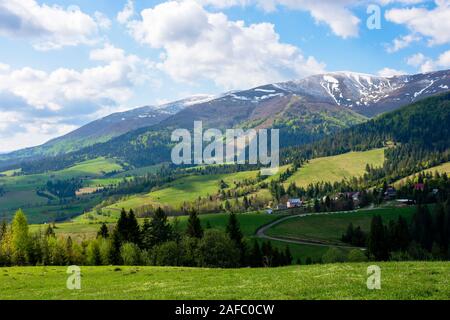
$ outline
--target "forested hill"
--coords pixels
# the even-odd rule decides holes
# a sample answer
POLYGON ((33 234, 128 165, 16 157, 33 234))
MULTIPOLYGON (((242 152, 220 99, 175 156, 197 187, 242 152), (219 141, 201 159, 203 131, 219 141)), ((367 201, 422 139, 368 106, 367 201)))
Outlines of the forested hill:
POLYGON ((366 150, 374 148, 387 147, 395 145, 395 148, 386 148, 387 161, 384 168, 387 176, 401 176, 407 172, 419 170, 440 162, 449 161, 450 139, 450 91, 443 94, 427 98, 389 113, 384 114, 367 122, 344 130, 332 136, 306 146, 289 148, 284 153, 286 162, 291 162, 299 159, 303 159, 340 154, 345 152, 366 150))
MULTIPOLYGON (((450 90, 446 93, 427 98, 389 113, 384 114, 374 119, 333 134, 317 142, 302 146, 288 148, 281 153, 285 163, 290 163, 300 159, 305 159, 339 154, 351 151, 365 150, 382 147, 391 144, 397 144, 397 148, 389 148, 386 153, 390 167, 388 175, 395 171, 399 174, 409 174, 417 170, 426 168, 433 164, 438 164, 446 160, 450 146, 449 126, 450 122, 450 90), (402 173, 397 172, 400 165, 403 165, 402 173)), ((170 142, 170 132, 166 129, 149 131, 144 128, 121 136, 108 143, 100 144, 83 149, 77 152, 44 160, 21 164, 23 172, 34 172, 58 169, 90 157, 107 156, 113 156, 123 159, 136 166, 140 166, 168 161, 172 144, 170 142)))

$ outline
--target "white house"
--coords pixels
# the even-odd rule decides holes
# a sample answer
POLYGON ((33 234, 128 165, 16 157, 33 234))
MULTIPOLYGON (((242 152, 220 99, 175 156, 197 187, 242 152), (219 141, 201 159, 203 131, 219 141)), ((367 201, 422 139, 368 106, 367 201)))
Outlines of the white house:
POLYGON ((287 202, 287 208, 294 208, 301 207, 302 203, 303 202, 299 199, 295 198, 293 199, 289 199, 287 202))

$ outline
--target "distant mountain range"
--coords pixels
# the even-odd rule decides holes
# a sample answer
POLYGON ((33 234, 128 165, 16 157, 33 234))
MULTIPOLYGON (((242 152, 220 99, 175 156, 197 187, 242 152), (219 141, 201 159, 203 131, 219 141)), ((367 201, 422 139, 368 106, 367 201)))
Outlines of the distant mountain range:
MULTIPOLYGON (((149 106, 111 115, 88 124, 64 136, 52 140, 41 146, 26 149, 0 156, 4 163, 12 160, 17 161, 59 155, 71 152, 77 154, 91 154, 123 158, 128 153, 154 149, 156 144, 160 149, 170 138, 169 131, 176 128, 192 128, 194 120, 202 120, 205 127, 213 127, 222 129, 235 127, 250 128, 274 127, 282 129, 282 145, 290 145, 307 143, 338 130, 364 122, 369 118, 398 108, 429 96, 450 90, 450 69, 423 74, 395 76, 387 78, 351 72, 335 72, 311 76, 301 80, 266 85, 248 90, 228 92, 218 96, 200 95, 160 106, 149 106)), ((144 160, 141 156, 131 156, 138 164, 152 162, 144 160)), ((153 153, 148 153, 144 156, 151 157, 153 153)))

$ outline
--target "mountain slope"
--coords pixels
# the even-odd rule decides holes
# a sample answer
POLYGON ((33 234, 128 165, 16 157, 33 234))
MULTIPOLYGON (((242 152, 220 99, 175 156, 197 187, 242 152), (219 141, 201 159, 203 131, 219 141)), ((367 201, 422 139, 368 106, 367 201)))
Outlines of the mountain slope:
POLYGON ((189 98, 158 106, 146 106, 133 109, 128 111, 115 113, 87 124, 63 136, 51 140, 40 146, 24 149, 4 155, 0 155, 0 160, 29 158, 47 156, 53 156, 74 151, 99 143, 105 142, 131 131, 141 128, 155 125, 175 114, 187 106, 189 106, 206 101, 212 96, 204 95, 197 95, 189 98))
POLYGON ((450 91, 438 95, 426 98, 404 107, 377 117, 367 122, 344 130, 336 134, 309 145, 289 148, 283 151, 282 156, 286 162, 290 162, 301 159, 335 155, 353 151, 369 150, 375 148, 388 147, 385 151, 386 161, 380 170, 372 172, 375 178, 388 178, 393 181, 450 160, 450 91))
MULTIPOLYGON (((122 127, 120 121, 111 124, 105 132, 117 132, 117 137, 102 134, 104 143, 100 143, 92 147, 93 143, 103 141, 96 137, 90 141, 88 133, 94 128, 95 134, 100 131, 97 124, 90 124, 63 138, 50 142, 50 150, 54 150, 63 143, 66 147, 71 137, 80 135, 88 146, 63 159, 82 159, 102 156, 120 158, 136 166, 147 165, 170 159, 170 135, 172 130, 181 128, 192 129, 194 121, 202 120, 205 128, 215 128, 224 129, 237 127, 246 128, 279 128, 281 132, 281 146, 299 145, 312 142, 337 131, 365 122, 367 117, 390 111, 428 96, 449 90, 450 84, 450 69, 425 74, 398 76, 387 78, 348 72, 337 72, 312 76, 301 80, 267 85, 243 91, 229 92, 217 97, 201 96, 178 102, 157 109, 153 108, 152 112, 170 111, 156 120, 150 115, 141 122, 134 119, 122 127)), ((26 151, 21 151, 3 157, 15 158, 26 151)), ((132 114, 140 114, 139 109, 128 112, 132 114)), ((30 154, 36 154, 35 148, 30 154)), ((68 150, 60 149, 62 153, 68 150)))

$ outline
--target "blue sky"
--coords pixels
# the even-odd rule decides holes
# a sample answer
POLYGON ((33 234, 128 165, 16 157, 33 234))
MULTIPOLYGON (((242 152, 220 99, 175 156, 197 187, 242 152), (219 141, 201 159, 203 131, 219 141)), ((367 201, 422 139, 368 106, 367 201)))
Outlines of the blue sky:
POLYGON ((234 89, 244 89, 266 83, 302 78, 315 73, 343 70, 387 76, 404 73, 415 73, 450 68, 450 0, 425 1, 417 0, 322 0, 178 0, 174 1, 86 0, 0 0, 0 151, 7 151, 39 144, 76 128, 99 117, 138 106, 164 103, 196 94, 215 94, 234 89), (380 29, 369 29, 365 23, 371 15, 366 12, 369 5, 375 5, 380 12, 380 29))

